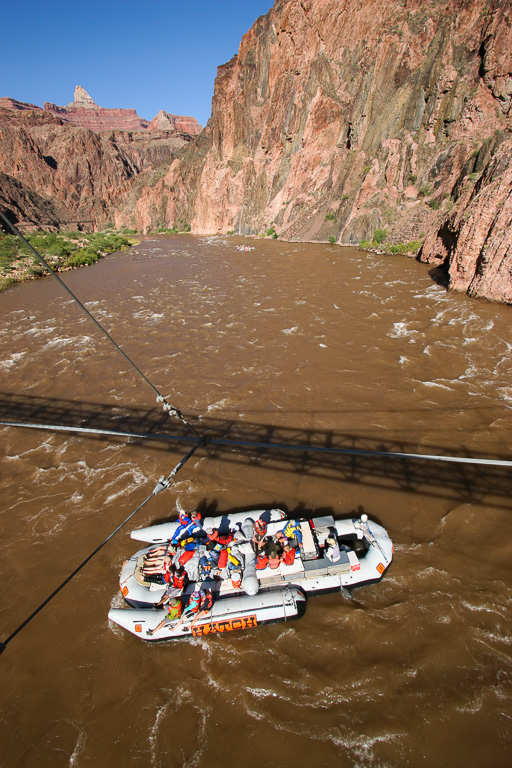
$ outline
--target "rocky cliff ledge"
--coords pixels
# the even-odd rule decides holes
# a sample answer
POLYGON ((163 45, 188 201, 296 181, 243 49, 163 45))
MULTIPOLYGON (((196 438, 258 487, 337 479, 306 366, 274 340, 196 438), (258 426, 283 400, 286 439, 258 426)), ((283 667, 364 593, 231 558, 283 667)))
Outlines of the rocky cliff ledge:
POLYGON ((144 227, 190 222, 195 233, 259 233, 273 224, 281 237, 354 243, 371 238, 376 229, 385 229, 391 242, 425 239, 419 258, 442 267, 452 288, 497 301, 512 302, 512 169, 512 12, 510 3, 499 0, 278 0, 243 38, 237 56, 218 70, 211 118, 199 141, 171 164, 167 174, 142 186, 127 211, 121 198, 116 200, 118 222, 129 218, 144 227))
POLYGON ((145 130, 149 125, 148 121, 139 117, 134 109, 127 108, 111 109, 99 107, 82 87, 78 85, 75 89, 74 101, 65 106, 58 106, 48 102, 44 102, 44 110, 76 126, 82 127, 97 132, 108 130, 123 130, 130 131, 145 130))
POLYGON ((105 131, 142 131, 146 130, 187 134, 189 136, 196 136, 201 132, 202 128, 194 117, 173 115, 161 110, 151 122, 139 117, 135 109, 125 108, 104 108, 97 105, 89 94, 78 84, 74 93, 74 101, 65 106, 58 106, 48 102, 44 102, 44 110, 74 125, 85 128, 97 133, 105 131))

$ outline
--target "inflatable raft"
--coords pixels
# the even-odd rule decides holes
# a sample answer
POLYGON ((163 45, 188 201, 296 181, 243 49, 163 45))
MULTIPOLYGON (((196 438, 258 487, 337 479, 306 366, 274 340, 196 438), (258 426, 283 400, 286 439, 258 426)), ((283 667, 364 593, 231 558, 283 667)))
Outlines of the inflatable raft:
POLYGON ((152 610, 147 608, 111 609, 108 615, 110 619, 133 634, 149 641, 176 639, 186 636, 196 636, 250 629, 264 624, 273 623, 300 618, 305 613, 306 599, 302 591, 296 588, 291 587, 277 590, 262 592, 253 597, 242 594, 215 600, 209 615, 192 624, 193 619, 186 620, 178 626, 178 619, 166 622, 163 627, 154 632, 168 613, 165 609, 152 610), (154 633, 149 635, 148 630, 154 633))
POLYGON ((290 519, 280 509, 260 510, 206 518, 185 533, 190 551, 185 559, 183 548, 166 556, 166 547, 172 541, 180 527, 179 520, 133 531, 131 537, 151 545, 140 550, 124 563, 120 577, 120 591, 132 609, 112 609, 108 617, 137 636, 154 640, 238 629, 247 629, 260 624, 298 618, 305 612, 305 594, 339 591, 379 581, 392 561, 393 547, 386 530, 376 522, 369 522, 367 516, 338 520, 328 516, 305 519, 290 519), (191 626, 189 622, 170 622, 152 636, 145 633, 158 625, 167 613, 164 609, 152 610, 165 594, 167 586, 164 580, 165 562, 162 573, 149 576, 145 571, 146 558, 158 548, 163 555, 162 559, 177 562, 181 556, 188 576, 188 585, 180 597, 185 605, 196 585, 211 589, 214 601, 213 608, 206 620, 191 626), (254 543, 255 521, 265 522, 267 539, 276 540, 290 522, 296 531, 293 562, 257 569, 254 543), (216 530, 220 536, 229 536, 239 562, 238 568, 241 584, 236 583, 229 565, 206 580, 200 568, 201 557, 207 552, 208 535, 211 530, 216 530))

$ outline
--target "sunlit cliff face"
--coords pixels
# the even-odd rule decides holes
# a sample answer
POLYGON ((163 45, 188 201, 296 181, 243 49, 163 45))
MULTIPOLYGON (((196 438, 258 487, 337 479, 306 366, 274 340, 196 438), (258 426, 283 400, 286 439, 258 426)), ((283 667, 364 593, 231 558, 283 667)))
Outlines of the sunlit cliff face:
POLYGON ((290 0, 277 3, 242 39, 238 56, 218 70, 212 114, 201 145, 190 149, 151 190, 143 189, 136 203, 136 215, 147 225, 155 223, 155 201, 159 201, 170 226, 179 218, 189 220, 195 233, 227 232, 261 233, 273 224, 281 237, 354 243, 372 239, 376 229, 386 230, 388 243, 404 243, 426 239, 421 258, 444 266, 452 287, 500 301, 510 301, 509 267, 491 270, 481 251, 485 242, 486 253, 507 254, 508 245, 505 222, 510 219, 511 204, 505 181, 507 158, 511 158, 510 127, 512 33, 509 7, 485 5, 479 0, 446 3, 404 2, 317 0, 313 3, 290 0), (501 212, 500 225, 491 227, 493 204, 501 212))

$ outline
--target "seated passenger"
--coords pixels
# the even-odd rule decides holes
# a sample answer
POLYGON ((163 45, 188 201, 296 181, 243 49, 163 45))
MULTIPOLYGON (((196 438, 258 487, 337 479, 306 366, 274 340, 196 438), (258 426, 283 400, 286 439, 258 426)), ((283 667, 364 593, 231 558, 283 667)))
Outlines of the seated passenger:
POLYGON ((290 520, 287 524, 284 529, 276 534, 276 538, 283 539, 289 539, 291 544, 297 546, 302 543, 302 532, 300 528, 300 523, 296 520, 290 520))
POLYGON ((326 540, 324 553, 325 552, 325 557, 334 562, 339 560, 341 556, 340 552, 340 548, 336 537, 331 534, 326 540))
POLYGON ((180 599, 176 598, 168 600, 167 612, 166 616, 162 620, 153 630, 149 629, 146 631, 146 635, 151 636, 156 632, 160 630, 166 624, 175 621, 175 619, 179 618, 182 613, 183 607, 180 599))
POLYGON ((251 540, 253 545, 254 550, 257 552, 259 547, 258 545, 265 539, 267 531, 267 525, 261 518, 255 521, 254 528, 254 535, 251 540))
POLYGON ((180 617, 179 620, 174 628, 174 632, 185 620, 185 619, 189 619, 196 614, 199 610, 199 606, 204 595, 203 591, 196 587, 194 591, 191 595, 188 603, 180 617))
POLYGON ((255 568, 258 570, 263 570, 267 567, 268 561, 268 557, 265 551, 262 551, 258 553, 258 554, 255 561, 255 568))
POLYGON ((296 549, 291 547, 289 543, 286 543, 284 546, 283 551, 281 555, 281 562, 285 565, 293 565, 294 561, 295 561, 296 549))
POLYGON ((182 564, 177 566, 171 565, 168 571, 164 575, 164 581, 168 583, 168 589, 172 589, 176 590, 176 593, 181 593, 185 589, 188 584, 189 578, 187 573, 182 564))
POLYGON ((277 569, 280 564, 280 556, 277 548, 274 542, 271 542, 268 549, 268 564, 271 569, 277 569))
POLYGON ((213 598, 212 593, 210 589, 201 590, 201 598, 198 610, 191 624, 191 627, 195 625, 198 620, 205 617, 211 611, 213 604, 213 598))

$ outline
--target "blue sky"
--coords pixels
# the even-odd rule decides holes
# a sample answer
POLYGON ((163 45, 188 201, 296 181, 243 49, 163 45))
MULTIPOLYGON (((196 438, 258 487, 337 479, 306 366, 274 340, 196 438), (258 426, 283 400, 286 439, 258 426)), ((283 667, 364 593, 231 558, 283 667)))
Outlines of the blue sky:
POLYGON ((140 116, 150 121, 161 108, 170 113, 195 116, 203 127, 210 115, 216 68, 237 53, 241 38, 259 16, 266 13, 273 5, 273 0, 116 0, 76 0, 28 1, 3 3, 2 12, 2 43, 0 55, 0 95, 43 106, 44 101, 65 105, 73 99, 75 85, 80 84, 101 107, 133 107, 140 116))

